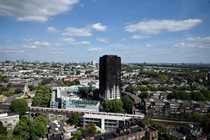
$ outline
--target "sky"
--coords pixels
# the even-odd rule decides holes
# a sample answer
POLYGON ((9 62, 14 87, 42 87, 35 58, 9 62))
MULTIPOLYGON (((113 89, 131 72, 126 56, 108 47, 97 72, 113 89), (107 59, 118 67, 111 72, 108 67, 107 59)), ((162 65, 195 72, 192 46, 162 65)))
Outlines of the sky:
POLYGON ((210 0, 0 0, 0 61, 9 60, 43 61, 52 62, 89 62, 93 60, 99 62, 99 57, 108 54, 120 56, 123 63, 141 63, 145 62, 150 63, 210 63, 210 0))

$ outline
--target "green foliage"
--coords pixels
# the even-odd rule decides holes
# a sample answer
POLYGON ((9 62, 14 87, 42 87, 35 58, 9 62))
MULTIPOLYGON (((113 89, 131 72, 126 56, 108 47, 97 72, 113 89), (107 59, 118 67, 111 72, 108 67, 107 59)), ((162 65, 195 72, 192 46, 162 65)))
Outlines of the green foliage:
POLYGON ((80 130, 78 130, 73 136, 74 139, 79 139, 82 135, 82 131, 80 130))
POLYGON ((144 138, 143 136, 141 140, 146 140, 148 139, 144 136, 144 138))
POLYGON ((80 75, 81 72, 78 70, 77 72, 76 70, 76 75, 80 75))
POLYGON ((35 120, 36 122, 40 122, 44 123, 45 127, 48 123, 48 122, 45 115, 41 115, 37 116, 35 120))
POLYGON ((134 103, 127 94, 126 96, 122 96, 121 99, 121 100, 123 104, 123 108, 126 110, 127 110, 128 113, 132 113, 132 109, 134 105, 134 103))
POLYGON ((31 133, 32 139, 37 139, 37 136, 39 138, 40 137, 44 137, 47 130, 45 124, 41 121, 39 121, 35 120, 35 121, 32 125, 30 129, 31 129, 31 133))
POLYGON ((0 140, 9 140, 9 138, 5 135, 1 135, 0 133, 0 140))
POLYGON ((176 137, 168 134, 168 130, 164 125, 153 122, 155 121, 149 120, 149 124, 153 127, 155 127, 158 131, 158 135, 159 135, 158 139, 161 140, 178 140, 176 137))
POLYGON ((21 120, 15 127, 13 133, 13 135, 18 137, 18 138, 22 140, 26 140, 29 139, 30 135, 30 126, 26 125, 28 124, 26 123, 25 122, 21 120))
POLYGON ((142 99, 149 98, 149 94, 147 92, 143 92, 141 93, 140 93, 139 97, 142 99))
POLYGON ((210 135, 210 122, 204 121, 202 121, 201 125, 203 128, 203 132, 208 135, 209 133, 210 135))
POLYGON ((73 81, 67 81, 63 83, 68 86, 76 85, 80 85, 80 81, 77 79, 73 81))
POLYGON ((0 122, 0 135, 7 135, 7 128, 3 126, 2 122, 0 122))
POLYGON ((202 92, 204 97, 208 99, 206 100, 210 100, 210 90, 203 90, 202 92))
POLYGON ((48 105, 50 101, 50 89, 45 87, 39 86, 37 89, 35 97, 33 98, 32 105, 35 106, 39 106, 48 107, 48 105))
POLYGON ((46 78, 41 81, 41 85, 51 84, 50 83, 55 79, 51 78, 46 78))
POLYGON ((136 91, 135 90, 135 88, 133 86, 129 85, 125 90, 125 91, 130 92, 136 91))
POLYGON ((9 81, 8 77, 6 76, 2 76, 0 77, 0 81, 2 81, 4 83, 8 83, 9 81))
POLYGON ((198 121, 202 120, 203 117, 201 113, 197 112, 194 112, 192 116, 192 118, 198 121))
POLYGON ((28 86, 30 90, 31 91, 35 89, 34 85, 30 85, 28 86))
POLYGON ((8 97, 9 97, 15 94, 11 91, 7 92, 6 94, 3 94, 8 97))
POLYGON ((17 88, 16 90, 15 88, 14 94, 24 93, 22 92, 24 91, 20 88, 17 88))
POLYGON ((26 140, 37 140, 41 137, 45 137, 45 134, 47 130, 46 126, 47 122, 47 119, 43 116, 39 116, 34 120, 33 120, 29 117, 25 115, 23 116, 22 116, 20 121, 16 126, 14 129, 13 134, 17 139, 26 140))
POLYGON ((76 126, 80 125, 80 122, 81 118, 78 113, 74 112, 70 114, 69 119, 70 123, 76 125, 76 126))
POLYGON ((93 135, 96 134, 96 130, 97 130, 94 124, 93 123, 89 123, 86 127, 85 130, 91 134, 93 135))
POLYGON ((103 110, 109 112, 119 113, 123 113, 124 112, 122 108, 123 106, 123 102, 119 99, 115 99, 111 100, 104 100, 102 103, 103 110))
POLYGON ((24 99, 15 99, 11 102, 10 106, 9 106, 11 111, 17 113, 21 116, 25 114, 28 108, 28 105, 26 100, 24 99))
POLYGON ((193 138, 191 134, 189 134, 186 136, 186 140, 193 140, 193 138))

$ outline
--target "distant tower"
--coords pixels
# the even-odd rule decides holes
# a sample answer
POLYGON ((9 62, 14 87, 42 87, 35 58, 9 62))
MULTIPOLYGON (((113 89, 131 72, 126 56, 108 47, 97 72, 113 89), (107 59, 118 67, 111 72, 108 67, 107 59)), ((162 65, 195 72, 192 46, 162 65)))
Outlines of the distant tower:
POLYGON ((105 55, 101 57, 100 56, 99 64, 100 62, 99 69, 99 88, 100 92, 99 97, 102 99, 120 99, 120 93, 121 75, 121 58, 115 55, 105 55))

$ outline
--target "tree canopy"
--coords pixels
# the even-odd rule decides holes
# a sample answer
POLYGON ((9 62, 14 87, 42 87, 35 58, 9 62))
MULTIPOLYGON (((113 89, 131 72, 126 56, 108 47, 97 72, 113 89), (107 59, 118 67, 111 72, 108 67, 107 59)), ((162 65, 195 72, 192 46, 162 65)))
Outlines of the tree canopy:
POLYGON ((122 106, 123 108, 123 102, 119 99, 115 99, 111 100, 104 100, 102 103, 103 110, 109 112, 119 113, 123 113, 124 112, 122 106))
POLYGON ((80 118, 79 114, 78 114, 75 112, 74 112, 70 114, 69 119, 70 123, 76 125, 77 127, 80 123, 81 118, 80 118))
POLYGON ((41 137, 45 137, 45 134, 47 130, 46 126, 47 122, 47 119, 43 116, 39 115, 38 117, 33 120, 28 116, 24 115, 25 116, 22 116, 20 121, 16 126, 14 129, 13 134, 17 139, 30 140, 37 140, 41 137))
POLYGON ((0 122, 0 135, 7 135, 7 128, 3 126, 2 122, 0 122))
POLYGON ((10 106, 9 106, 11 111, 17 113, 21 116, 25 114, 28 108, 28 105, 26 100, 24 99, 15 99, 11 102, 10 106))
POLYGON ((90 123, 86 126, 85 130, 91 134, 93 135, 96 134, 96 130, 97 130, 94 124, 95 123, 90 123))
POLYGON ((124 95, 126 96, 122 96, 121 98, 122 104, 123 102, 123 107, 128 113, 132 113, 132 109, 134 105, 133 101, 132 101, 128 95, 124 95))
POLYGON ((33 99, 32 105, 35 106, 39 106, 48 107, 48 105, 50 101, 50 89, 42 86, 38 86, 40 87, 37 87, 37 89, 35 97, 33 99))

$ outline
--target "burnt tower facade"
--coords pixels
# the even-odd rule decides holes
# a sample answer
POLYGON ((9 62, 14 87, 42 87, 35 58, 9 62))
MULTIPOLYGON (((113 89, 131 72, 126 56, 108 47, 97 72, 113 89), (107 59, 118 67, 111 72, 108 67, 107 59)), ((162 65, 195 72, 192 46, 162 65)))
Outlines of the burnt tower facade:
POLYGON ((99 91, 100 89, 99 97, 102 99, 110 99, 108 100, 116 99, 120 99, 120 94, 121 76, 121 59, 119 56, 113 55, 105 55, 101 57, 100 56, 99 63, 99 91))

